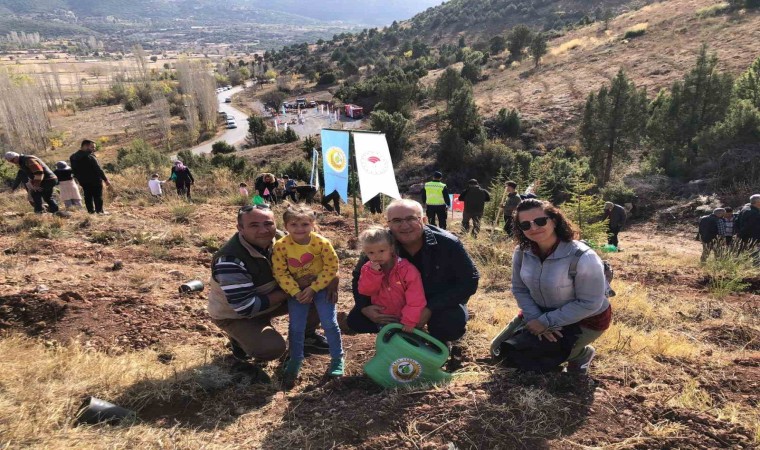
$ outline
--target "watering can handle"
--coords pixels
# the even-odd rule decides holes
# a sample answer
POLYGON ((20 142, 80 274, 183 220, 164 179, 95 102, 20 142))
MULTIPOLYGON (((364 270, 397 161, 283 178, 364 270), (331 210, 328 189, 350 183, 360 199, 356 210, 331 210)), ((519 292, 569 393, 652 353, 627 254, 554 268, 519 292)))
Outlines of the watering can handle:
MULTIPOLYGON (((413 334, 436 347, 443 354, 448 355, 449 351, 447 346, 438 340, 426 333, 420 330, 415 328, 412 334, 413 334)), ((376 346, 380 346, 385 341, 385 337, 390 334, 400 332, 402 328, 402 325, 397 323, 391 323, 381 329, 376 339, 376 346)))

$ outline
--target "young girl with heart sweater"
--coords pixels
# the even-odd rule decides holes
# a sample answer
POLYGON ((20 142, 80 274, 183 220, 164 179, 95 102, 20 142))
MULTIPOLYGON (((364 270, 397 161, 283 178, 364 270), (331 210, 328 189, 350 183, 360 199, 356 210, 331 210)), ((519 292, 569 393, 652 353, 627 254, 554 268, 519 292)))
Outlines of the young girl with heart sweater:
POLYGON ((338 274, 339 261, 336 253, 329 240, 314 232, 316 213, 308 207, 295 205, 288 208, 284 214, 283 221, 289 234, 274 244, 272 260, 273 274, 281 289, 291 296, 288 300, 289 324, 289 351, 290 357, 285 367, 284 380, 286 387, 290 388, 295 385, 304 357, 304 342, 307 317, 312 303, 316 308, 330 348, 331 361, 328 376, 338 377, 344 375, 344 357, 340 332, 337 321, 335 304, 328 299, 326 287, 338 274), (310 285, 302 289, 296 280, 302 279, 310 275, 313 279, 310 285))

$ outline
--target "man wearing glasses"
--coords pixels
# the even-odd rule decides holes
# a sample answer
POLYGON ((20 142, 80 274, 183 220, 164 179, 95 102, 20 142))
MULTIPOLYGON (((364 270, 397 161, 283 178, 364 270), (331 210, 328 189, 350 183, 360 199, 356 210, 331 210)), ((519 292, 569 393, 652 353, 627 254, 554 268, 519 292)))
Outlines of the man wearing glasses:
MULTIPOLYGON (((283 234, 277 230, 273 212, 267 204, 241 207, 237 215, 237 233, 213 256, 208 309, 213 322, 228 335, 234 356, 241 360, 253 358, 259 361, 270 361, 278 358, 286 351, 286 343, 282 336, 272 327, 271 318, 287 314, 287 294, 279 288, 272 273, 271 262, 272 243, 283 234)), ((325 338, 314 331, 318 323, 317 311, 312 310, 308 319, 305 347, 315 353, 326 353, 329 349, 325 338)), ((337 297, 338 278, 328 286, 328 295, 337 297)), ((314 280, 305 276, 299 283, 307 286, 314 280)))
MULTIPOLYGON (((437 227, 427 225, 427 219, 423 214, 422 205, 416 201, 406 199, 393 201, 386 210, 387 224, 396 241, 399 256, 408 260, 421 272, 427 304, 422 316, 421 325, 427 324, 429 334, 441 341, 449 343, 458 339, 464 335, 468 316, 466 304, 469 299, 477 290, 479 274, 474 264, 458 238, 448 232, 437 227)), ((355 305, 348 317, 348 327, 359 333, 377 333, 381 327, 387 324, 400 322, 400 318, 383 313, 383 308, 378 305, 372 305, 369 297, 358 294, 358 281, 361 268, 369 259, 363 254, 353 272, 352 286, 355 305)))

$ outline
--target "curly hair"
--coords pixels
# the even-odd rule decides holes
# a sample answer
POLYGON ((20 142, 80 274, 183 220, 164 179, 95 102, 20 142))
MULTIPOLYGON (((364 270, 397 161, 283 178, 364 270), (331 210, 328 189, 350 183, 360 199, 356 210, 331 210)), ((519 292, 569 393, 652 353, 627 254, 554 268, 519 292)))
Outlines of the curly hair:
POLYGON ((526 237, 522 229, 519 228, 518 216, 520 212, 538 208, 542 209, 545 214, 555 222, 555 232, 560 241, 568 242, 573 240, 577 235, 573 224, 565 216, 559 208, 549 202, 536 199, 527 199, 520 202, 513 212, 513 234, 515 242, 521 249, 526 250, 531 249, 532 245, 532 241, 526 237))

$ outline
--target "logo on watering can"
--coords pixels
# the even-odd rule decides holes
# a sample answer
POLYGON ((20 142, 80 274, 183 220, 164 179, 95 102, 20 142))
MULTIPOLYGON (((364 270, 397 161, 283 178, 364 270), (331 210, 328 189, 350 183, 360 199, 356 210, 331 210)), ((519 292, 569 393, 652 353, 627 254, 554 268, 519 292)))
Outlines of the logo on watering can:
POLYGON ((412 381, 419 377, 421 373, 421 366, 419 362, 410 358, 400 358, 393 362, 390 367, 390 373, 394 380, 404 383, 412 381))

